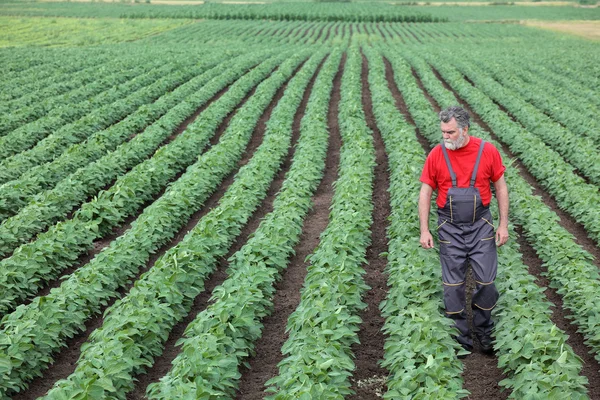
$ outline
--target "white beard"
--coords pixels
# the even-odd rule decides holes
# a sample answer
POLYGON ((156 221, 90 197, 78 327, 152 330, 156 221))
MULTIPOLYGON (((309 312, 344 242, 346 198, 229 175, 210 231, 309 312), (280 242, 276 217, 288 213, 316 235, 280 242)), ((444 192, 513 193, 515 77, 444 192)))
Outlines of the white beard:
POLYGON ((461 148, 465 146, 466 144, 467 139, 465 134, 464 134, 461 129, 461 132, 458 138, 454 141, 450 139, 444 140, 444 144, 446 148, 447 149, 452 150, 456 150, 461 148))

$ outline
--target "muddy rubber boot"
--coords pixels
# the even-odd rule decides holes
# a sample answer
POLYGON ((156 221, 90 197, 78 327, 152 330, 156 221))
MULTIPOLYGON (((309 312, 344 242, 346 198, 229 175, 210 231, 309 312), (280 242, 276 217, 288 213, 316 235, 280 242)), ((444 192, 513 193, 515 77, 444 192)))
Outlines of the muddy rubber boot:
POLYGON ((493 342, 492 338, 489 336, 483 336, 478 338, 481 346, 481 351, 485 354, 492 354, 494 353, 493 342))

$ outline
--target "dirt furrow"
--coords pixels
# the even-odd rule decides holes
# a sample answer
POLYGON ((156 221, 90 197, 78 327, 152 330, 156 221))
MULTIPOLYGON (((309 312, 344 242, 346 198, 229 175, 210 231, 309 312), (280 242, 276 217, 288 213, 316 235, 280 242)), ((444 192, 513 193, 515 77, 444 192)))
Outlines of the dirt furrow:
MULTIPOLYGON (((265 215, 272 211, 272 205, 276 195, 280 189, 290 165, 298 135, 294 130, 292 136, 292 144, 280 170, 271 184, 264 200, 246 224, 228 252, 219 262, 215 271, 205 283, 205 290, 195 298, 192 308, 188 315, 172 329, 161 356, 156 358, 152 367, 146 373, 135 377, 138 381, 134 390, 128 394, 127 399, 131 400, 144 398, 146 389, 149 384, 157 381, 169 371, 172 362, 180 350, 175 343, 182 337, 186 327, 195 319, 196 315, 207 307, 213 290, 227 278, 226 270, 228 266, 227 259, 236 252, 247 242, 248 238, 258 227, 265 215)), ((287 82, 279 89, 268 107, 259 120, 253 134, 250 142, 242 158, 237 164, 237 171, 249 162, 257 149, 262 143, 267 123, 273 110, 283 95, 287 86, 287 82)), ((218 191, 208 200, 203 210, 188 224, 188 228, 181 234, 182 238, 188 231, 192 229, 203 216, 218 205, 219 200, 234 181, 236 171, 230 174, 222 184, 218 191)), ((294 73, 300 70, 301 65, 294 73)))
POLYGON ((423 43, 419 36, 415 34, 415 33, 412 29, 411 30, 409 25, 405 23, 403 23, 402 26, 406 31, 407 32, 420 44, 422 44, 423 43))
MULTIPOLYGON (((505 399, 507 395, 506 391, 502 393, 498 383, 505 378, 501 371, 497 366, 497 357, 483 354, 479 349, 479 343, 475 340, 475 348, 472 354, 471 354, 463 360, 464 369, 463 374, 464 383, 463 387, 471 392, 471 398, 478 399, 505 399)), ((412 118, 406 118, 409 113, 404 101, 399 101, 402 97, 401 93, 396 87, 391 66, 386 59, 386 72, 389 86, 400 110, 408 121, 414 125, 412 118)), ((467 278, 467 304, 470 304, 474 283, 470 266, 467 278)), ((431 104, 435 112, 439 112, 440 108, 438 104, 427 93, 423 86, 421 81, 417 78, 417 83, 431 104)), ((427 153, 431 150, 428 142, 424 137, 420 137, 419 141, 427 153)), ((469 306, 468 311, 469 323, 472 331, 472 313, 469 306)), ((417 136, 422 136, 420 131, 417 129, 417 136)))
POLYGON ((325 37, 323 41, 325 43, 327 43, 330 37, 331 33, 331 29, 333 25, 333 23, 327 23, 327 32, 325 37))
POLYGON ((320 39, 323 33, 325 26, 325 24, 323 23, 319 23, 320 26, 318 35, 317 36, 314 42, 317 43, 319 43, 319 39, 320 39))
POLYGON ((384 33, 382 28, 378 22, 375 26, 381 37, 384 41, 385 42, 387 43, 388 41, 387 37, 384 33))
MULTIPOLYGON (((248 238, 258 227, 265 215, 272 211, 273 202, 284 181, 285 175, 289 169, 294 151, 294 146, 298 138, 298 129, 292 129, 292 144, 280 170, 271 184, 265 198, 258 209, 252 216, 228 252, 220 261, 215 272, 205 283, 205 290, 194 301, 193 307, 187 317, 185 318, 173 328, 161 356, 156 358, 153 366, 144 374, 137 377, 138 381, 134 390, 128 395, 127 399, 139 399, 143 398, 147 386, 151 383, 156 382, 169 371, 172 362, 179 352, 179 348, 175 344, 183 335, 185 328, 191 323, 198 313, 206 308, 213 290, 227 278, 226 270, 228 266, 227 259, 236 252, 247 242, 248 238)), ((266 124, 270 117, 273 110, 283 95, 288 84, 286 84, 281 87, 265 112, 260 118, 248 148, 238 164, 238 170, 250 161, 254 153, 262 142, 266 128, 266 124)), ((196 218, 190 225, 190 230, 202 216, 216 206, 219 200, 234 180, 235 173, 232 173, 225 181, 218 193, 212 196, 203 213, 196 218)), ((303 108, 301 107, 296 114, 295 119, 299 119, 303 108)))
MULTIPOLYGON (((90 334, 102 325, 104 311, 117 301, 115 297, 96 315, 86 322, 86 330, 67 341, 66 346, 60 353, 55 356, 53 364, 43 373, 43 377, 37 378, 30 383, 29 389, 12 397, 17 400, 34 399, 45 394, 57 380, 65 378, 75 370, 76 362, 79 357, 81 345, 87 341, 90 334)), ((125 288, 119 290, 119 295, 123 296, 130 290, 136 280, 153 265, 159 257, 182 240, 187 232, 193 228, 201 217, 206 214, 209 210, 220 198, 226 189, 222 186, 227 186, 232 182, 225 181, 222 185, 207 201, 204 207, 193 215, 187 224, 166 244, 151 256, 145 267, 141 269, 125 288)), ((51 288, 60 286, 63 278, 88 262, 110 244, 110 242, 125 233, 132 223, 140 213, 128 218, 125 224, 118 227, 110 236, 94 242, 94 248, 84 256, 80 257, 80 262, 59 278, 51 282, 51 287, 44 288, 38 295, 47 295, 51 288)), ((255 87, 222 122, 211 139, 211 144, 215 144, 228 126, 230 120, 252 95, 257 87, 255 87)), ((180 133, 184 131, 186 126, 194 120, 188 119, 175 131, 180 133)), ((225 89, 215 96, 210 102, 217 100, 227 89, 225 89)), ((154 199, 145 204, 142 210, 154 201, 154 199)), ((163 194, 163 190, 156 198, 163 194)), ((178 174, 177 178, 182 175, 178 174)))
POLYGON ((522 232, 522 228, 518 225, 516 229, 519 235, 517 239, 523 258, 524 264, 528 266, 528 272, 536 278, 535 282, 538 286, 546 288, 544 293, 546 297, 553 305, 553 312, 550 318, 554 324, 568 335, 567 343, 572 347, 574 351, 583 361, 582 375, 588 378, 589 383, 587 387, 589 391, 588 395, 590 399, 600 399, 600 364, 593 356, 589 347, 585 344, 583 335, 577 331, 577 326, 573 324, 571 320, 567 319, 563 311, 564 310, 562 298, 555 289, 550 288, 550 282, 548 278, 544 276, 545 270, 543 266, 543 262, 537 255, 535 251, 526 240, 522 232))
POLYGON ((384 349, 385 337, 382 331, 385 321, 379 309, 379 305, 385 300, 387 292, 387 276, 384 272, 386 264, 386 258, 379 255, 388 251, 386 230, 388 225, 387 221, 391 213, 389 186, 389 166, 384 144, 374 116, 371 94, 368 82, 368 61, 363 54, 361 75, 362 87, 362 101, 367 124, 373 133, 376 155, 375 177, 373 189, 373 221, 371 229, 371 245, 367 248, 364 280, 370 288, 362 299, 368 306, 359 314, 362 321, 358 334, 359 344, 352 346, 356 368, 352 377, 352 389, 357 393, 349 398, 358 400, 372 398, 377 398, 379 394, 385 392, 385 384, 388 372, 377 364, 384 356, 384 349))
POLYGON ((312 31, 313 27, 314 29, 314 24, 309 24, 309 25, 304 31, 300 37, 300 39, 305 39, 303 42, 304 44, 306 41, 306 40, 309 36, 307 36, 309 31, 312 31))
POLYGON ((341 77, 345 61, 345 54, 334 80, 332 96, 330 101, 328 115, 328 122, 330 137, 325 169, 323 178, 313 198, 314 206, 304 221, 302 234, 299 242, 295 248, 295 255, 290 259, 288 266, 282 274, 282 278, 276 285, 276 290, 273 300, 274 307, 272 314, 263 320, 263 331, 261 339, 257 341, 255 349, 256 355, 248 360, 250 368, 244 370, 240 382, 237 399, 249 400, 260 399, 264 397, 265 382, 278 374, 277 364, 282 360, 281 347, 287 339, 285 329, 289 315, 295 310, 300 301, 300 291, 305 278, 307 265, 305 258, 312 253, 319 242, 319 237, 328 224, 329 210, 333 194, 333 184, 337 178, 341 140, 337 115, 339 109, 341 77))

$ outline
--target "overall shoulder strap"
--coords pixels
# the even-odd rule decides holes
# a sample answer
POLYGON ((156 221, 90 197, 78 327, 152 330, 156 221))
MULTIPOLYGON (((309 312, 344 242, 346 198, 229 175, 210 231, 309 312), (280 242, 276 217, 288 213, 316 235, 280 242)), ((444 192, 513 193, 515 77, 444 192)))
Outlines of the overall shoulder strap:
POLYGON ((452 168, 449 157, 447 151, 443 142, 440 144, 447 166, 448 170, 450 174, 452 182, 452 186, 455 187, 457 186, 457 180, 456 175, 452 168))
POLYGON ((482 138, 478 153, 474 168, 470 182, 470 187, 474 187, 478 170, 482 153, 484 148, 485 141, 482 138))

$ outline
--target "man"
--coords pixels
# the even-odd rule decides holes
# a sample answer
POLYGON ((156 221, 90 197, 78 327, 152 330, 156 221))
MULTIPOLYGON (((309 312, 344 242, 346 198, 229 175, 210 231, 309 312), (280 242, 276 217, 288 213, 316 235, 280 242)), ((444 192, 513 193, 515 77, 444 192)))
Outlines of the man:
POLYGON ((442 144, 435 147, 427 157, 420 180, 422 184, 419 197, 420 243, 424 249, 434 248, 433 237, 429 230, 429 216, 432 193, 437 190, 438 221, 437 228, 444 294, 445 309, 447 316, 453 319, 459 332, 457 339, 464 349, 472 351, 473 343, 467 320, 465 292, 467 263, 471 264, 476 286, 472 296, 473 322, 474 330, 484 353, 493 353, 491 336, 493 324, 490 314, 500 296, 494 284, 497 270, 497 257, 496 246, 502 246, 508 239, 508 212, 509 204, 507 187, 504 177, 505 168, 498 150, 493 145, 478 138, 469 136, 469 114, 460 107, 454 106, 441 111, 439 115, 443 140, 442 144), (499 225, 495 231, 489 207, 492 197, 490 182, 494 185, 499 208, 499 225))

